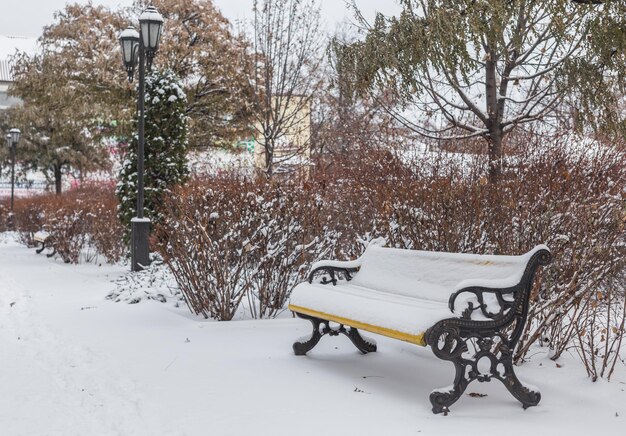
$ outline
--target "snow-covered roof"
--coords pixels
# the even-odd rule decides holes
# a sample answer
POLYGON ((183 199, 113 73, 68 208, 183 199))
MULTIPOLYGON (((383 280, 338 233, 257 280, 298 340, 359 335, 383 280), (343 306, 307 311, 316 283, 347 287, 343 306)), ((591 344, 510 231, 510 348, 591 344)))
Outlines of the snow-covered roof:
POLYGON ((12 36, 0 35, 0 59, 6 59, 15 54, 16 51, 25 52, 32 55, 35 51, 37 44, 37 38, 24 37, 18 36, 12 36))
POLYGON ((6 81, 4 82, 12 81, 10 59, 14 55, 18 52, 24 52, 28 54, 32 54, 36 51, 37 39, 35 38, 28 38, 24 37, 0 35, 0 81, 6 81))

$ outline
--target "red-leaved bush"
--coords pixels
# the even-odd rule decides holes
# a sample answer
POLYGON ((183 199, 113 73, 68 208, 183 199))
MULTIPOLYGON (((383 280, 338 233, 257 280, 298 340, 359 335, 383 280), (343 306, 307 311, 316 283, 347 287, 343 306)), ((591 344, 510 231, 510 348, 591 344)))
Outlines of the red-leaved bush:
POLYGON ((113 262, 120 260, 126 252, 126 247, 122 237, 123 229, 117 218, 117 201, 112 188, 98 185, 90 185, 60 195, 48 194, 25 198, 16 199, 14 220, 16 229, 19 233, 21 241, 30 247, 35 244, 33 238, 35 233, 41 230, 48 232, 59 255, 66 263, 77 263, 82 260, 90 261, 100 254, 108 261, 113 262))
POLYGON ((274 316, 284 309, 291 287, 303 279, 311 262, 323 258, 349 259, 361 254, 364 241, 383 235, 390 246, 413 249, 491 254, 521 254, 544 242, 552 249, 554 260, 537 281, 527 327, 515 357, 519 361, 527 355, 530 345, 539 340, 552 348, 554 359, 574 343, 592 378, 611 375, 624 334, 625 306, 623 273, 626 267, 625 239, 626 159, 624 153, 611 146, 597 146, 572 150, 566 143, 547 146, 533 143, 528 152, 521 151, 507 160, 506 169, 498 184, 486 183, 487 162, 479 155, 393 153, 387 149, 359 149, 334 155, 331 162, 320 161, 307 180, 254 181, 229 174, 197 181, 179 189, 167 201, 165 222, 157 231, 163 256, 172 269, 192 312, 224 320, 231 319, 244 301, 254 317, 274 316))

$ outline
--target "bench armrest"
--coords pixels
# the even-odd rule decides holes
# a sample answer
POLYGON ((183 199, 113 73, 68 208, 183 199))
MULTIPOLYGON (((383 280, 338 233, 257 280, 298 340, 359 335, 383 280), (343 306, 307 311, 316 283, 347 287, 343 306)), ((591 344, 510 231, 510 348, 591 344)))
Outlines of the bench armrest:
MULTIPOLYGON (((349 261, 323 260, 314 263, 308 278, 308 282, 311 284, 315 275, 324 272, 330 275, 330 280, 323 278, 321 282, 322 284, 333 283, 334 286, 337 282, 337 273, 343 274, 345 280, 349 281, 352 279, 352 275, 360 269, 365 252, 359 258, 349 261)), ((371 240, 366 247, 375 246, 384 246, 386 242, 385 238, 381 237, 371 240)))
POLYGON ((342 274, 347 281, 351 281, 353 273, 357 272, 360 265, 355 265, 354 261, 345 262, 331 261, 327 264, 324 261, 315 263, 307 281, 311 284, 316 274, 322 273, 326 273, 330 276, 330 280, 327 280, 325 276, 320 283, 325 284, 331 283, 336 286, 337 280, 337 274, 342 274))
POLYGON ((470 319, 473 312, 479 310, 485 318, 496 319, 501 317, 515 305, 514 293, 517 287, 503 288, 492 288, 476 286, 469 286, 461 289, 455 292, 450 296, 448 305, 451 311, 456 314, 458 310, 455 306, 456 301, 458 296, 465 293, 472 294, 475 298, 478 305, 474 306, 474 301, 464 301, 467 305, 461 313, 461 318, 466 319, 470 319), (493 295, 499 307, 498 312, 491 312, 485 300, 485 295, 493 295), (503 298, 505 295, 509 295, 513 298, 507 299, 503 298))
MULTIPOLYGON (((513 319, 513 313, 521 314, 524 323, 527 315, 530 295, 536 270, 541 266, 549 264, 551 260, 551 253, 545 245, 539 245, 525 255, 526 265, 521 278, 517 284, 511 278, 501 281, 487 280, 483 283, 474 283, 474 280, 467 280, 459 285, 463 287, 452 294, 449 300, 449 308, 454 314, 458 313, 455 304, 458 296, 465 293, 473 294, 478 304, 475 308, 473 301, 466 301, 467 306, 461 313, 461 318, 470 320, 473 312, 479 310, 484 317, 492 320, 513 319), (495 302, 499 307, 497 312, 491 312, 485 300, 485 295, 491 295, 495 297, 495 302), (505 295, 511 298, 505 299, 505 295)), ((518 330, 514 343, 520 337, 518 330)))

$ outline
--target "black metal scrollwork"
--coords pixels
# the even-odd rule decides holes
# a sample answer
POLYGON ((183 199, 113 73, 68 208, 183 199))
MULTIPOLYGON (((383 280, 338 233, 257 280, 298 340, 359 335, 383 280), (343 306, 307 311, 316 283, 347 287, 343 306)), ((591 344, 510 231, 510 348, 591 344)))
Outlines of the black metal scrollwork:
POLYGON ((477 308, 470 302, 460 318, 451 318, 438 322, 426 332, 426 341, 438 358, 452 362, 455 368, 455 379, 452 387, 433 391, 430 396, 433 412, 447 414, 451 405, 457 401, 472 381, 488 382, 494 379, 501 381, 513 396, 526 408, 538 404, 541 398, 540 393, 523 385, 516 376, 512 359, 513 352, 518 342, 527 319, 529 299, 535 273, 539 266, 546 265, 552 260, 548 250, 539 250, 530 258, 519 285, 504 289, 497 289, 478 287, 470 287, 462 289, 451 296, 449 302, 450 309, 454 312, 456 299, 460 294, 468 292, 474 295, 478 303, 477 308), (495 313, 489 311, 484 298, 486 293, 494 294, 501 309, 495 313), (477 309, 490 320, 471 320, 471 314, 477 309), (479 367, 480 361, 486 361, 487 369, 479 367), (513 296, 513 300, 505 299, 505 295, 513 296))
POLYGON ((358 271, 358 268, 348 268, 336 267, 324 266, 315 269, 310 273, 308 279, 309 283, 312 283, 316 275, 322 275, 320 283, 323 284, 327 284, 331 283, 335 286, 339 279, 337 275, 342 275, 346 281, 350 281, 352 278, 354 273, 358 271), (326 276, 330 276, 329 280, 326 276))
POLYGON ((455 368, 455 379, 452 387, 433 391, 430 396, 433 412, 448 414, 450 406, 458 400, 472 381, 488 382, 494 379, 501 381, 513 396, 521 402, 524 408, 537 405, 541 398, 540 393, 525 386, 520 382, 515 373, 512 361, 512 350, 509 344, 509 338, 501 332, 474 332, 462 331, 457 326, 440 325, 429 331, 428 341, 437 357, 443 360, 451 361, 455 368), (484 361, 485 365, 480 364, 484 361))
POLYGON ((502 289, 479 287, 468 287, 460 290, 451 295, 449 302, 449 308, 454 313, 458 313, 455 304, 458 296, 465 293, 473 294, 479 304, 475 307, 472 301, 466 301, 467 308, 461 312, 461 318, 470 320, 474 311, 479 310, 486 318, 495 319, 502 317, 515 304, 515 300, 506 300, 503 295, 512 295, 517 289, 517 287, 507 288, 502 289), (491 312, 485 301, 485 294, 494 295, 499 308, 498 312, 491 312))

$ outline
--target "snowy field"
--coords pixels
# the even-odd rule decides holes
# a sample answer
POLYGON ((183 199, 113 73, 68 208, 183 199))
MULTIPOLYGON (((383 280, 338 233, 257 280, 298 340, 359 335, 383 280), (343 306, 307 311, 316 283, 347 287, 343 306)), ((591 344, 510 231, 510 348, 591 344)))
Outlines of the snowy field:
POLYGON ((115 281, 128 272, 122 266, 70 265, 39 255, 0 233, 0 435, 320 435, 484 435, 623 435, 626 428, 626 370, 621 363, 611 382, 590 383, 573 355, 559 361, 560 367, 547 358, 547 349, 536 348, 530 362, 516 369, 522 379, 540 388, 543 397, 539 406, 524 410, 499 383, 469 385, 467 393, 481 393, 487 396, 465 396, 454 405, 450 416, 432 415, 428 396, 431 389, 452 383, 453 365, 437 360, 428 349, 377 336, 379 352, 363 356, 344 338, 326 338, 306 357, 293 356, 291 342, 310 331, 309 322, 286 317, 278 320, 213 322, 191 316, 186 307, 146 300, 138 304, 114 303, 104 297, 115 288, 115 281))

